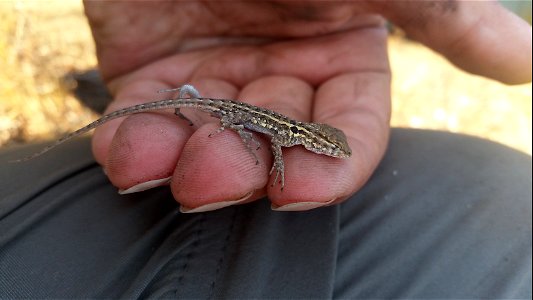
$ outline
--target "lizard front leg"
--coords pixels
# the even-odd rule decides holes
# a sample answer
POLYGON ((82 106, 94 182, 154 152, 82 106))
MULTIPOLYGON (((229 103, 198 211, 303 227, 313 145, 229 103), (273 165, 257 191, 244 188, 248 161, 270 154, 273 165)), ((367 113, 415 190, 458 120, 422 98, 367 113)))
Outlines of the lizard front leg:
POLYGON ((271 140, 271 147, 274 158, 274 161, 271 169, 269 173, 270 176, 272 174, 274 170, 276 170, 276 174, 274 180, 272 184, 272 188, 278 181, 278 177, 282 176, 280 180, 281 184, 281 189, 283 192, 284 184, 284 164, 282 152, 281 144, 274 136, 271 140))
POLYGON ((247 149, 253 156, 256 161, 256 165, 259 164, 259 160, 256 154, 253 150, 251 146, 251 142, 255 143, 257 146, 256 150, 259 150, 260 142, 256 140, 252 133, 245 130, 244 125, 235 123, 230 119, 226 117, 222 117, 220 120, 221 126, 218 130, 208 135, 210 137, 225 130, 227 127, 238 133, 241 138, 247 149))

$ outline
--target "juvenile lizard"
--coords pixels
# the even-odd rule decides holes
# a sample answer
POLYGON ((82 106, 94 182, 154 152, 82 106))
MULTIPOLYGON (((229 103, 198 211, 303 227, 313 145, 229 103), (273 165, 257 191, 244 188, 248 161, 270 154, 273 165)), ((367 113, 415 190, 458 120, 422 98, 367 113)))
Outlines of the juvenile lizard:
POLYGON ((113 119, 133 114, 164 109, 175 109, 175 114, 193 124, 180 112, 180 108, 192 108, 207 112, 212 116, 220 119, 221 126, 214 134, 229 128, 238 133, 250 153, 254 156, 257 165, 259 161, 249 142, 259 143, 248 130, 265 134, 271 136, 271 148, 275 159, 269 175, 276 169, 276 175, 272 186, 276 184, 279 176, 282 190, 284 186, 284 165, 281 147, 290 147, 296 145, 303 145, 307 150, 317 153, 339 158, 347 158, 351 156, 351 150, 347 142, 345 134, 340 130, 326 124, 299 122, 271 110, 244 103, 239 101, 201 97, 197 90, 192 85, 183 85, 182 87, 160 91, 165 92, 179 90, 178 98, 161 100, 132 106, 115 111, 105 115, 91 123, 63 137, 36 153, 18 161, 26 161, 39 156, 72 138, 85 133, 113 119), (187 93, 190 97, 185 97, 187 93))

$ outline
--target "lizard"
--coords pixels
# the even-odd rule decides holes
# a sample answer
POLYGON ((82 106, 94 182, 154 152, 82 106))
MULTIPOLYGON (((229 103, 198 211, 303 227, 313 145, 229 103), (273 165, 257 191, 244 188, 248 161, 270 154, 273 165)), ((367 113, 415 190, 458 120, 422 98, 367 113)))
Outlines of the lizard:
POLYGON ((90 131, 111 120, 133 114, 166 109, 174 109, 176 115, 192 124, 180 111, 181 108, 192 108, 209 113, 220 120, 220 126, 218 130, 209 135, 210 136, 228 129, 235 131, 240 137, 248 150, 254 157, 257 165, 260 161, 250 145, 253 141, 259 147, 260 143, 256 140, 250 131, 264 134, 271 137, 271 150, 273 154, 274 160, 269 176, 276 170, 276 174, 272 186, 275 186, 279 177, 282 191, 285 183, 282 147, 291 147, 297 145, 301 145, 306 149, 312 152, 338 158, 347 158, 351 156, 351 151, 345 135, 341 130, 326 124, 303 122, 297 121, 274 111, 235 100, 201 97, 198 91, 191 85, 186 84, 180 87, 162 90, 158 92, 180 91, 178 97, 150 102, 131 106, 114 111, 105 115, 85 126, 68 134, 42 149, 42 150, 15 162, 27 161, 38 157, 70 139, 90 131))

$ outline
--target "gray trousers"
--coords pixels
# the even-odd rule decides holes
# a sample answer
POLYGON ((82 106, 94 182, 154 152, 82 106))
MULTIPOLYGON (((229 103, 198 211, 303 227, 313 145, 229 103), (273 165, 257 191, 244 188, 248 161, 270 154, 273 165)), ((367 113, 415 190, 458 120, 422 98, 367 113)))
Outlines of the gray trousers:
POLYGON ((498 144, 466 136, 430 131, 397 129, 392 132, 389 150, 377 171, 365 187, 343 204, 304 212, 272 212, 267 200, 206 213, 181 214, 168 189, 164 187, 132 195, 118 195, 89 153, 88 138, 70 142, 30 162, 11 164, 5 162, 37 150, 35 146, 6 151, 0 155, 0 298, 329 298, 531 298, 532 217, 531 212, 531 157, 498 144))

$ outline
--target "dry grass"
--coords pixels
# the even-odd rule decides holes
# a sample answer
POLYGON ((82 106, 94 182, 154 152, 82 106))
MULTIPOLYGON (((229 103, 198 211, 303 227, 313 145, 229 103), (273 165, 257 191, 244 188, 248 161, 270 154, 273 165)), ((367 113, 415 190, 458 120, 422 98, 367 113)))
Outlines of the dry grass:
POLYGON ((0 58, 4 70, 0 74, 1 91, 0 108, 0 145, 17 142, 26 142, 52 138, 67 131, 72 130, 97 117, 87 109, 83 108, 75 98, 69 94, 62 84, 61 78, 68 72, 76 69, 80 70, 96 66, 96 60, 89 28, 83 16, 80 2, 64 1, 31 2, 21 1, 0 2, 0 24, 2 32, 0 36, 0 58))
MULTIPOLYGON (((94 67, 96 63, 90 30, 84 18, 81 3, 77 1, 15 2, 0 2, 0 54, 3 70, 0 74, 0 146, 52 138, 77 128, 97 117, 78 102, 61 84, 61 79, 68 71, 83 70, 94 67)), ((509 87, 490 80, 467 74, 455 68, 442 58, 418 44, 396 37, 390 37, 391 62, 394 74, 393 89, 393 113, 392 124, 396 126, 439 129, 470 134, 494 140, 531 154, 531 84, 509 87)))
POLYGON ((419 44, 404 39, 392 37, 389 42, 390 55, 393 72, 393 103, 392 126, 437 129, 465 133, 493 140, 530 154, 532 150, 532 101, 531 83, 515 86, 507 86, 495 81, 463 72, 452 65, 442 57, 419 44))

